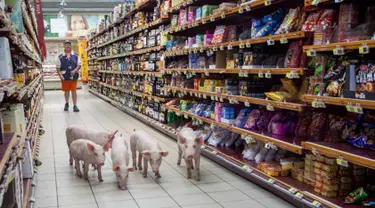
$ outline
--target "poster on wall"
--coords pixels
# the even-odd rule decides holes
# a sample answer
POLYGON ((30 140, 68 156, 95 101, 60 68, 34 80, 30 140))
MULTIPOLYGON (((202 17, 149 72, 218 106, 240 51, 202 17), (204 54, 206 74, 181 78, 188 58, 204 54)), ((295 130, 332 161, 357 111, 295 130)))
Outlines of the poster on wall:
POLYGON ((21 0, 5 0, 5 4, 8 6, 12 7, 12 11, 10 15, 11 21, 13 22, 12 26, 15 27, 16 27, 17 32, 22 33, 24 28, 23 23, 21 7, 21 0))
POLYGON ((88 82, 88 57, 86 52, 85 51, 86 47, 87 49, 87 42, 88 41, 79 39, 78 42, 78 55, 81 60, 81 70, 80 68, 81 76, 81 81, 84 82, 88 82))
POLYGON ((104 14, 102 15, 87 15, 74 14, 70 15, 66 15, 60 19, 55 15, 44 15, 44 25, 45 37, 79 37, 86 36, 91 29, 95 29, 97 24, 100 19, 104 18, 104 14))

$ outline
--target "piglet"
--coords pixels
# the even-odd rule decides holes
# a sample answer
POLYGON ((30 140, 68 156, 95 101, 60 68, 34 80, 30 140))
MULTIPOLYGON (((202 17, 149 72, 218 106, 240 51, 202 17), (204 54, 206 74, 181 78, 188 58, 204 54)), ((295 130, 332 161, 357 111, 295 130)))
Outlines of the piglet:
MULTIPOLYGON (((111 132, 97 132, 93 130, 85 128, 85 127, 74 125, 70 125, 66 130, 67 145, 70 147, 70 144, 74 141, 78 139, 84 139, 89 140, 101 146, 105 145, 106 143, 111 142, 114 138, 115 134, 119 131, 118 130, 111 132)), ((74 165, 73 164, 72 156, 70 154, 69 161, 70 165, 74 165)))
POLYGON ((105 153, 109 150, 111 143, 109 142, 102 146, 99 145, 89 140, 82 139, 78 139, 78 140, 73 141, 70 146, 69 152, 71 156, 75 161, 75 167, 77 172, 77 176, 82 177, 82 174, 80 168, 79 161, 83 161, 84 163, 84 179, 88 179, 88 172, 89 164, 93 164, 97 165, 98 177, 98 179, 101 183, 103 181, 102 177, 101 168, 104 164, 105 158, 105 153))
POLYGON ((131 135, 130 142, 131 149, 132 153, 133 165, 137 170, 136 163, 136 151, 138 151, 138 166, 139 170, 142 170, 142 156, 143 158, 143 177, 146 178, 147 176, 148 162, 149 162, 153 172, 154 172, 156 177, 159 178, 161 177, 159 170, 159 168, 162 162, 162 157, 166 157, 169 153, 167 151, 163 151, 160 145, 156 139, 149 134, 143 131, 137 131, 133 130, 136 131, 131 135))
POLYGON ((179 166, 181 163, 182 156, 184 159, 186 164, 187 172, 187 176, 189 179, 192 177, 191 170, 195 168, 194 167, 195 165, 196 176, 196 180, 200 182, 200 161, 201 147, 204 143, 203 138, 201 137, 197 137, 196 132, 193 131, 193 129, 187 127, 183 127, 179 132, 177 145, 178 143, 178 158, 177 165, 179 166), (195 163, 193 167, 193 165, 193 158, 195 163))
POLYGON ((122 190, 126 190, 126 188, 128 177, 129 172, 133 172, 134 168, 130 166, 129 168, 129 157, 128 146, 124 138, 122 137, 115 137, 112 142, 112 146, 111 157, 113 165, 113 171, 116 172, 116 176, 119 188, 122 190))

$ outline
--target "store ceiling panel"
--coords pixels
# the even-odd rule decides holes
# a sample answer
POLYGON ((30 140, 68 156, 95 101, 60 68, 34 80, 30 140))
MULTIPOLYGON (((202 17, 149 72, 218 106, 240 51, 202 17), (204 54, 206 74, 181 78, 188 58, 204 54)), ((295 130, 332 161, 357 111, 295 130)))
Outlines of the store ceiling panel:
MULTIPOLYGON (((112 11, 114 6, 118 4, 123 2, 123 0, 66 0, 64 1, 68 4, 65 7, 65 11, 68 12, 107 12, 112 11)), ((42 5, 43 3, 43 11, 46 12, 58 12, 60 1, 61 0, 43 0, 42 5)))

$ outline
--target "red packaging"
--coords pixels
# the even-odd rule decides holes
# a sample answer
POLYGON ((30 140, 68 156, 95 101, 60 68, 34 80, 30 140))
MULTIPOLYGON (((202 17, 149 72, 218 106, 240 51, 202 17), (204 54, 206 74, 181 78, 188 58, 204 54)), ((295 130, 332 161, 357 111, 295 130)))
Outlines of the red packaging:
POLYGON ((319 10, 319 11, 311 13, 306 20, 302 28, 302 31, 310 32, 315 31, 315 29, 317 25, 319 19, 322 13, 322 10, 319 10))
POLYGON ((358 4, 350 3, 344 3, 340 5, 339 24, 351 24, 358 25, 359 23, 359 6, 358 4))
POLYGON ((312 44, 317 45, 326 44, 330 42, 334 29, 333 27, 328 27, 318 26, 315 31, 314 34, 314 43, 312 44))
POLYGON ((324 27, 331 26, 333 25, 336 13, 336 11, 331 9, 325 9, 321 15, 317 23, 317 27, 321 27, 320 26, 324 27))

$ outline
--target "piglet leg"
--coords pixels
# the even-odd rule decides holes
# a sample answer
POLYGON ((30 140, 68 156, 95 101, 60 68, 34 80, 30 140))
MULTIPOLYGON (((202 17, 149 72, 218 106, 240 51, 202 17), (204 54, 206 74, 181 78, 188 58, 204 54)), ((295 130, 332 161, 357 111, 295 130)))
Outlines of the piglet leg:
POLYGON ((69 163, 71 167, 73 164, 73 159, 71 155, 70 154, 69 152, 69 163))
POLYGON ((142 168, 142 160, 143 156, 140 152, 138 155, 138 168, 141 172, 142 168))
POLYGON ((101 170, 102 166, 101 165, 97 165, 98 178, 99 182, 103 182, 102 175, 102 171, 101 170))
POLYGON ((186 166, 187 172, 187 178, 190 179, 191 179, 192 175, 191 170, 192 161, 187 159, 185 159, 186 166))
POLYGON ((200 177, 201 179, 200 174, 200 155, 198 155, 195 159, 194 157, 195 166, 196 176, 196 180, 199 181, 200 181, 200 177))
POLYGON ((137 170, 136 161, 136 154, 132 153, 133 166, 135 170, 137 170))
POLYGON ((178 147, 178 156, 177 165, 180 166, 181 164, 182 155, 183 153, 180 147, 178 147))
POLYGON ((148 160, 145 156, 143 159, 143 173, 142 174, 144 178, 147 178, 148 162, 148 160))
POLYGON ((81 169, 80 168, 80 164, 78 159, 75 159, 75 164, 76 174, 78 177, 82 177, 81 169))
POLYGON ((160 172, 158 171, 156 172, 155 173, 156 178, 161 178, 160 172))
POLYGON ((91 165, 87 162, 84 162, 84 179, 87 180, 88 180, 88 175, 89 165, 91 165))

